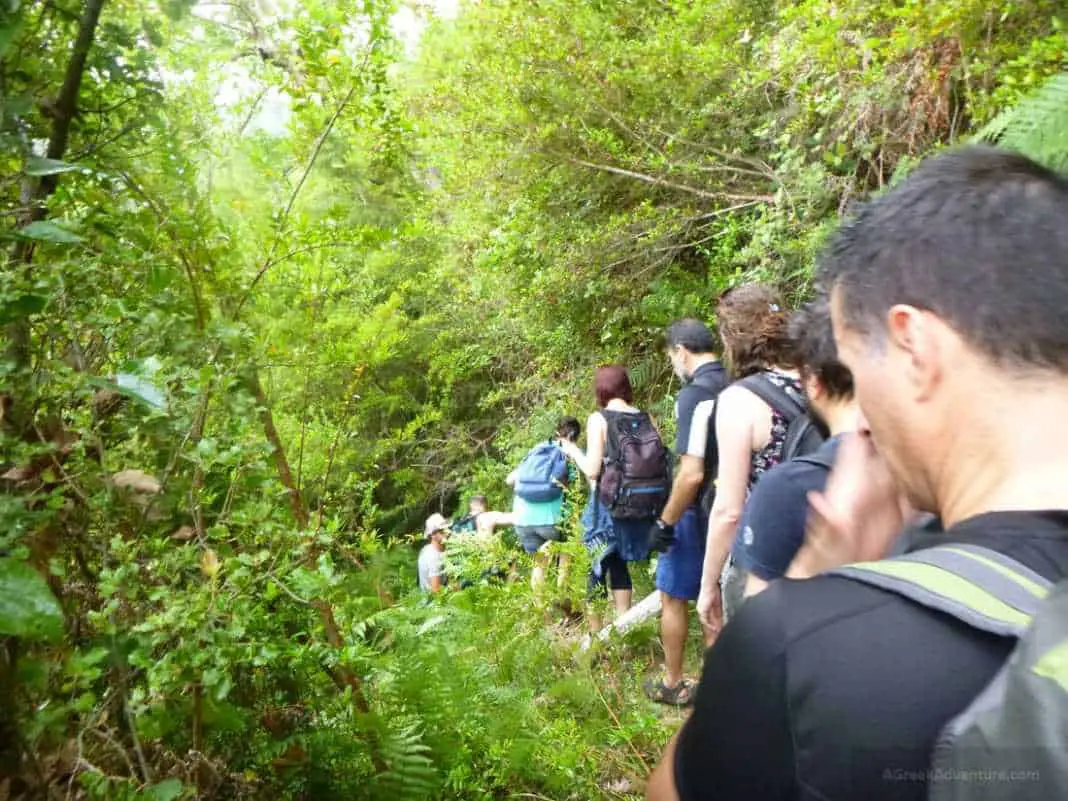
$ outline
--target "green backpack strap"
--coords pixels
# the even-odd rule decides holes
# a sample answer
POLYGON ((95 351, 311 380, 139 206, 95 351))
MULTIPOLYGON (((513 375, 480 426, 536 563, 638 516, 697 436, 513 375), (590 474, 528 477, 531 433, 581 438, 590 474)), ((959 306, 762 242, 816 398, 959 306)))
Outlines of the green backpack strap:
POLYGON ((880 561, 853 564, 828 572, 893 592, 922 605, 948 614, 977 629, 1001 636, 1020 637, 1050 591, 1051 583, 1031 569, 1011 558, 990 549, 970 544, 947 544, 880 561))
POLYGON ((970 705, 946 724, 937 739, 932 755, 932 780, 928 785, 927 801, 1005 801, 1009 799, 1068 799, 1068 581, 1061 581, 1051 591, 1002 668, 970 705))

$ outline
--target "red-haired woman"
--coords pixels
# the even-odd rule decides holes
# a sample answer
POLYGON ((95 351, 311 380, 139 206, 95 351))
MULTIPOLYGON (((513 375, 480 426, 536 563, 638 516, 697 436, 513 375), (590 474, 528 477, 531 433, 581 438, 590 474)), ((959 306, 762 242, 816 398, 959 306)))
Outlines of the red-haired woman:
POLYGON ((590 497, 583 519, 585 530, 584 540, 595 556, 589 584, 591 596, 604 592, 605 583, 611 589, 617 615, 630 609, 632 597, 632 583, 627 562, 647 560, 649 551, 648 536, 651 520, 620 519, 611 517, 610 512, 600 500, 596 483, 602 474, 608 455, 608 428, 622 421, 642 422, 648 416, 632 404, 633 392, 627 371, 619 364, 597 368, 594 385, 598 410, 589 416, 587 427, 587 449, 584 454, 575 443, 562 441, 561 446, 592 483, 590 497))

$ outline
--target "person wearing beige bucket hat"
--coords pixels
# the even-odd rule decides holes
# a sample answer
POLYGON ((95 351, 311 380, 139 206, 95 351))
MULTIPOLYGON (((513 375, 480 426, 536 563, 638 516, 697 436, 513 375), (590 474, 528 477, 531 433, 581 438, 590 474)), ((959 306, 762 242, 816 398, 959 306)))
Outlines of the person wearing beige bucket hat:
POLYGON ((420 589, 424 592, 434 593, 439 591, 445 586, 444 554, 445 544, 449 531, 449 522, 441 513, 433 513, 425 522, 424 533, 428 542, 424 545, 419 554, 417 567, 420 589))

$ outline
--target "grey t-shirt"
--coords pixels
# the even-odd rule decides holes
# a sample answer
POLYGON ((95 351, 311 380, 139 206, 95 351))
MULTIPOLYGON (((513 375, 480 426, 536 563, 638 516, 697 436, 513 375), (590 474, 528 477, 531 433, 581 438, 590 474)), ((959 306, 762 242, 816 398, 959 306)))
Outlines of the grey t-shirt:
POLYGON ((431 591, 431 578, 444 576, 444 553, 436 548, 433 543, 427 543, 420 552, 418 559, 418 574, 420 589, 427 592, 431 591))

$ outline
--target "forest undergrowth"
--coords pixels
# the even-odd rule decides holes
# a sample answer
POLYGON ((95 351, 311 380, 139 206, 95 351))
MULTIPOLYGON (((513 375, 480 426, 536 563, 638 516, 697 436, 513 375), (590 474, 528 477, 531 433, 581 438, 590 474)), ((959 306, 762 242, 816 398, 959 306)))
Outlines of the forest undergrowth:
MULTIPOLYGON (((504 0, 427 4, 392 0, 8 0, 0 3, 0 624, 0 801, 232 799, 611 799, 640 797, 643 780, 682 715, 647 702, 639 687, 660 661, 655 621, 585 654, 579 648, 587 557, 571 520, 573 567, 565 590, 532 597, 526 558, 502 542, 467 558, 468 570, 515 561, 520 580, 475 585, 428 602, 415 590, 416 531, 432 511, 454 515, 476 491, 507 510, 506 475, 560 417, 593 411, 592 372, 599 363, 626 363, 638 397, 670 441, 676 382, 658 341, 665 326, 683 314, 709 318, 718 292, 745 279, 774 281, 792 301, 805 296, 819 245, 850 205, 890 185, 927 153, 977 138, 1024 150, 1051 165, 1068 168, 1068 41, 1062 0, 616 0, 504 0)), ((636 599, 651 588, 650 570, 639 568, 636 599)), ((693 631, 689 669, 699 670, 700 646, 693 631)))

